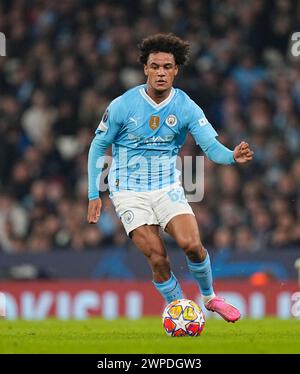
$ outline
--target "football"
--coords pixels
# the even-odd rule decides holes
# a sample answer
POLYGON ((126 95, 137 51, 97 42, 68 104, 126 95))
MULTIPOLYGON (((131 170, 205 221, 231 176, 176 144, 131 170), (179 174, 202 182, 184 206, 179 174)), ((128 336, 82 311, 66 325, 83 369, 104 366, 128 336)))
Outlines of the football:
POLYGON ((181 299, 172 302, 165 307, 162 317, 162 321, 164 329, 168 335, 173 337, 186 336, 199 336, 204 328, 205 322, 205 316, 202 310, 194 301, 186 299, 181 299))

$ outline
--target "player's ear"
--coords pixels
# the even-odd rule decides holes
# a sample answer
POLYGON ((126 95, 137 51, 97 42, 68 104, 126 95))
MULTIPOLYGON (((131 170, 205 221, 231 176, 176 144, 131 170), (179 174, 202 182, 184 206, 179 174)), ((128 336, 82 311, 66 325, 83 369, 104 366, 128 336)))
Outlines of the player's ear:
POLYGON ((175 70, 174 75, 175 77, 178 73, 179 69, 178 65, 175 65, 175 70))

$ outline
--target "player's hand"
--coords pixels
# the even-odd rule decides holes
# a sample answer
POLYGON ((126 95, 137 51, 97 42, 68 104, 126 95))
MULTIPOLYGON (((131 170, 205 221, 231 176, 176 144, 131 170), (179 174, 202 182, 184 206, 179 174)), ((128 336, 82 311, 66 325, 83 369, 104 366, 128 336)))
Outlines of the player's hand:
POLYGON ((100 216, 101 209, 102 205, 102 202, 100 198, 97 199, 91 200, 90 199, 88 206, 88 210, 87 219, 90 224, 95 224, 97 223, 100 216))
POLYGON ((253 157, 254 152, 250 149, 249 144, 243 141, 241 143, 234 148, 234 158, 237 163, 245 163, 250 161, 254 158, 253 157))

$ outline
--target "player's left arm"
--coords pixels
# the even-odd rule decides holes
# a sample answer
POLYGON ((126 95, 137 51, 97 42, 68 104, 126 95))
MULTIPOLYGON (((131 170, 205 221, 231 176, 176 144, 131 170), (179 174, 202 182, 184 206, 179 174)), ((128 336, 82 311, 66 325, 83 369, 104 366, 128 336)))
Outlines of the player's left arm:
POLYGON ((239 163, 245 163, 251 161, 253 158, 253 151, 250 149, 249 144, 243 141, 238 145, 234 149, 234 151, 232 151, 226 147, 221 143, 214 137, 207 140, 200 140, 199 144, 202 149, 208 158, 212 161, 221 164, 232 164, 236 162, 239 163))
POLYGON ((188 129, 197 143, 201 148, 209 159, 216 163, 223 164, 245 163, 251 161, 253 157, 253 151, 250 149, 249 144, 243 141, 235 147, 233 151, 229 149, 218 141, 216 138, 218 135, 214 128, 208 121, 200 107, 192 101, 189 102, 192 106, 190 113, 190 120, 188 125, 188 129))
POLYGON ((250 147, 248 143, 244 141, 241 142, 241 143, 234 148, 234 158, 236 162, 241 163, 245 163, 251 161, 253 158, 254 153, 250 148, 250 147))

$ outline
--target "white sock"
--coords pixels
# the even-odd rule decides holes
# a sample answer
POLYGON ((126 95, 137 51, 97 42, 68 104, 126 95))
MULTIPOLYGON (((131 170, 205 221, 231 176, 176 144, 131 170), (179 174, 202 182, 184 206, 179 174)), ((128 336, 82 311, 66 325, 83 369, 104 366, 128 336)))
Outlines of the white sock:
POLYGON ((217 296, 215 294, 214 292, 213 294, 212 294, 208 296, 206 296, 202 295, 202 299, 204 303, 205 304, 206 304, 212 299, 217 296))

